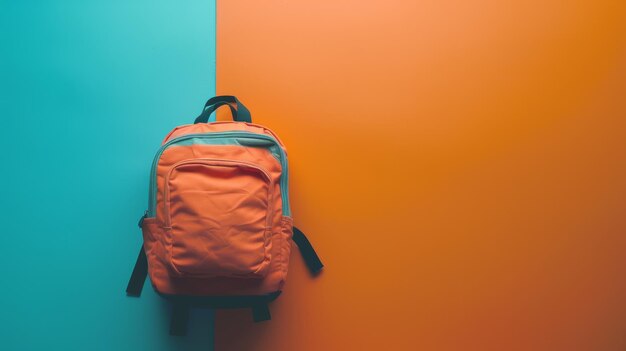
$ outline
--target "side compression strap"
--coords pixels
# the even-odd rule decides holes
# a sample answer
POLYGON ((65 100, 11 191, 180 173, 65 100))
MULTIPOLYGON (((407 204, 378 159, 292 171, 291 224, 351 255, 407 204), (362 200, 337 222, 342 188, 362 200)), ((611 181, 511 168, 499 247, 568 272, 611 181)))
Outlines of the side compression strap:
POLYGON ((147 276, 148 271, 148 267, 147 258, 144 249, 142 245, 135 265, 127 287, 126 292, 128 296, 139 297, 141 294, 142 289, 147 276))
POLYGON ((293 240, 297 245, 303 257, 308 268, 312 274, 315 274, 321 270, 324 265, 322 263, 320 259, 309 241, 304 234, 304 233, 294 226, 293 229, 293 240))

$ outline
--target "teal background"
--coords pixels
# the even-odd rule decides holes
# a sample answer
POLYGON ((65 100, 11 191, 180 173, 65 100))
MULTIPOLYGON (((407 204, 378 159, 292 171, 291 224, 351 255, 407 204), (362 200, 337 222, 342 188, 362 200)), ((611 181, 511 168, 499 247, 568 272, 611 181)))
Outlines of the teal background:
POLYGON ((169 305, 155 294, 147 281, 141 299, 126 297, 124 291, 141 242, 137 221, 147 206, 149 168, 151 160, 165 134, 176 125, 191 123, 215 88, 215 1, 136 0, 132 1, 0 1, 0 51, 1 181, 0 212, 2 219, 0 266, 2 271, 0 290, 0 350, 209 350, 211 323, 210 311, 193 311, 188 336, 183 338, 168 336, 169 305))

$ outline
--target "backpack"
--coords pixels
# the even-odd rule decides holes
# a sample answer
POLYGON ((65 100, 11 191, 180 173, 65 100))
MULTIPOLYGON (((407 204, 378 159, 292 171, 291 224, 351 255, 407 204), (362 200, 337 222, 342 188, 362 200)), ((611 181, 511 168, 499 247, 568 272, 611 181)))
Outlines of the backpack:
POLYGON ((268 128, 252 123, 249 110, 234 96, 217 96, 208 100, 201 114, 196 118, 195 123, 176 127, 165 138, 151 165, 148 209, 138 223, 143 235, 143 242, 126 291, 129 296, 139 297, 147 274, 157 294, 172 300, 173 305, 170 335, 185 335, 190 307, 222 308, 251 308, 254 322, 270 320, 268 304, 280 295, 287 275, 292 239, 299 248, 310 271, 315 274, 323 268, 322 263, 304 234, 293 225, 288 188, 288 167, 286 149, 278 137, 268 128), (216 121, 212 114, 220 106, 228 106, 235 121, 216 121))

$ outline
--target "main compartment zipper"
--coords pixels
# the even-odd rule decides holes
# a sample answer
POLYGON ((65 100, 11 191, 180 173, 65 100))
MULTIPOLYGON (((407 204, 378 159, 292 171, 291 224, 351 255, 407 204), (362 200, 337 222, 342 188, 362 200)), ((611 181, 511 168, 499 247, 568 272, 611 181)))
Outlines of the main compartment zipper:
POLYGON ((228 145, 242 145, 247 146, 245 140, 262 140, 266 143, 260 143, 257 147, 264 147, 268 141, 277 146, 278 153, 274 154, 270 149, 271 153, 278 157, 282 170, 279 183, 281 191, 282 207, 283 216, 291 216, 288 192, 288 167, 286 154, 276 139, 268 135, 237 131, 231 131, 229 132, 218 132, 195 134, 188 134, 170 140, 162 146, 157 152, 153 160, 150 175, 150 183, 149 200, 147 216, 153 218, 156 214, 157 191, 156 176, 158 162, 162 154, 167 148, 191 139, 197 138, 204 139, 217 139, 232 138, 234 142, 228 145), (241 139, 244 143, 238 143, 241 139))

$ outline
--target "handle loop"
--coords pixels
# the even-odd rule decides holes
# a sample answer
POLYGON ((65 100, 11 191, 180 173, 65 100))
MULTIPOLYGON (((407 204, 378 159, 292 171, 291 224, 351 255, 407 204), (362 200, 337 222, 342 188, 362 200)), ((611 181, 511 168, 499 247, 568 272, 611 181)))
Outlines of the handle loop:
POLYGON ((225 105, 229 106, 234 121, 251 123, 251 115, 248 109, 234 96, 225 95, 223 96, 217 96, 213 97, 207 101, 201 114, 196 118, 194 123, 206 123, 215 121, 215 117, 211 117, 211 114, 220 107, 225 105))

